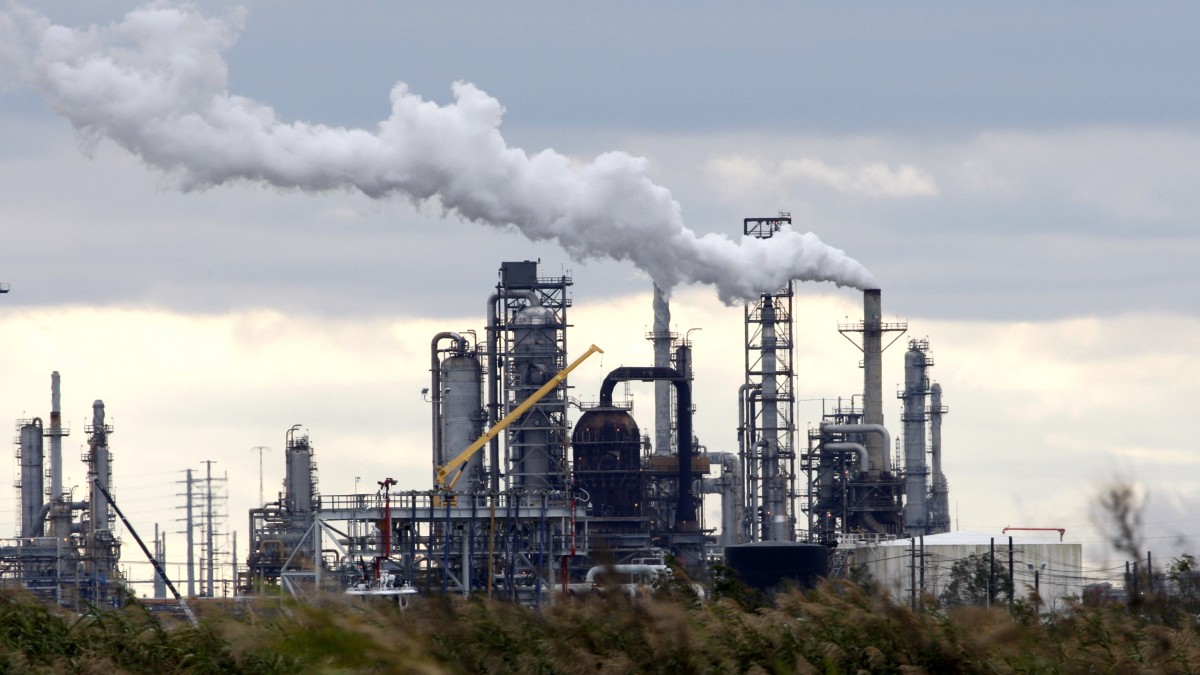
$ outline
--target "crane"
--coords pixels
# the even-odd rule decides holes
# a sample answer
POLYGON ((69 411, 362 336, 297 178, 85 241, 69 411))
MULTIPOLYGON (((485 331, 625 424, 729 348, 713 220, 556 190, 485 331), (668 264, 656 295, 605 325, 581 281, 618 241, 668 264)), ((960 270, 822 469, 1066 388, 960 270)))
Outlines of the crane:
POLYGON ((594 353, 603 353, 602 349, 593 344, 587 351, 551 378, 537 390, 458 455, 445 464, 437 467, 435 479, 435 490, 446 492, 451 490, 462 475, 461 471, 447 482, 449 475, 468 461, 493 438, 524 414, 529 409, 558 386, 567 376, 574 369, 594 353))

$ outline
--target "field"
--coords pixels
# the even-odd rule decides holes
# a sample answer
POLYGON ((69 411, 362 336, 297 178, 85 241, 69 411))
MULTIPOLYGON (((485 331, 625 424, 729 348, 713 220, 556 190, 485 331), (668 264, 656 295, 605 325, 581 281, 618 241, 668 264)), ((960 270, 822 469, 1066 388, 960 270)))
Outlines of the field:
POLYGON ((770 605, 745 595, 699 603, 685 593, 669 589, 650 600, 595 598, 534 610, 492 600, 420 599, 406 609, 333 599, 315 606, 278 602, 200 607, 200 628, 152 614, 135 603, 123 610, 69 615, 17 592, 0 593, 0 672, 58 673, 321 673, 397 672, 412 673, 780 673, 975 673, 1200 673, 1200 649, 1196 618, 1171 598, 1151 599, 1135 605, 1077 606, 1054 616, 1037 615, 1028 602, 1017 602, 1017 611, 971 607, 940 610, 931 597, 929 609, 915 613, 852 582, 827 582, 814 590, 782 592, 770 605))

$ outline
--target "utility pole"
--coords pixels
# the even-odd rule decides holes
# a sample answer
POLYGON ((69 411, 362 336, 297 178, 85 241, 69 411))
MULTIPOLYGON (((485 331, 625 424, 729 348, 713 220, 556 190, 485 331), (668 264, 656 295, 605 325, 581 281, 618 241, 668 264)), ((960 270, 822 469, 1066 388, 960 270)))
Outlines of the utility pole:
POLYGON ((205 460, 206 468, 206 542, 207 564, 206 574, 207 582, 207 597, 214 598, 214 581, 213 577, 214 569, 213 528, 213 501, 211 465, 216 462, 212 460, 205 460))
POLYGON ((231 566, 233 583, 233 590, 232 595, 238 595, 238 575, 237 530, 232 530, 232 542, 231 546, 232 556, 232 562, 231 566))
POLYGON ((192 487, 194 482, 192 469, 185 469, 186 477, 184 481, 179 481, 186 484, 186 491, 181 495, 176 496, 186 496, 185 509, 185 529, 182 533, 186 535, 186 541, 187 597, 195 597, 194 554, 194 544, 193 527, 194 523, 193 512, 193 494, 192 487))
POLYGON ((915 539, 910 538, 910 608, 912 612, 917 612, 917 595, 918 597, 916 562, 916 543, 915 539))
POLYGON ((1009 587, 1008 608, 1010 612, 1012 611, 1015 592, 1014 577, 1014 551, 1013 538, 1010 534, 1008 543, 1009 567, 1008 577, 1009 587))

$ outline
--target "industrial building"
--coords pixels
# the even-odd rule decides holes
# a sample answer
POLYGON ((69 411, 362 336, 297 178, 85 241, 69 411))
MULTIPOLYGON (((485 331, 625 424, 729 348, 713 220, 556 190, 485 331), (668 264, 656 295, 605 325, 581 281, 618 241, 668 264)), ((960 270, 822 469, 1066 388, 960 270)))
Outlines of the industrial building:
MULTIPOLYGON (((893 460, 892 436, 883 423, 882 360, 884 335, 904 333, 906 324, 882 322, 880 291, 865 291, 863 322, 837 327, 862 336, 864 389, 836 401, 808 435, 808 447, 797 449, 794 342, 792 285, 763 294, 744 306, 744 382, 740 387, 736 452, 710 452, 698 445, 692 433, 693 360, 689 341, 670 331, 670 305, 656 288, 653 306, 653 363, 610 371, 592 405, 570 395, 566 375, 592 351, 568 363, 570 276, 542 276, 535 261, 501 263, 497 284, 487 298, 483 332, 439 332, 430 342, 431 490, 397 492, 389 478, 368 494, 320 494, 312 446, 294 427, 287 437, 285 488, 277 500, 251 511, 248 565, 239 585, 245 593, 277 584, 300 596, 314 589, 402 584, 425 591, 494 595, 537 605, 578 583, 595 565, 658 563, 669 554, 698 579, 729 547, 768 542, 831 548, 869 536, 876 540, 945 531, 949 524, 940 445, 940 390, 930 383, 928 341, 911 341, 904 391, 904 460, 893 460), (655 382, 654 437, 642 432, 629 404, 613 397, 617 384, 628 381, 655 382), (704 523, 704 500, 711 495, 720 498, 720 523, 704 523), (573 424, 567 415, 570 405, 581 410, 573 424), (933 445, 932 471, 925 456, 933 445)), ((746 218, 744 235, 767 239, 791 218, 746 218)))
POLYGON ((115 521, 107 488, 111 484, 112 472, 108 438, 114 429, 105 422, 105 405, 98 399, 93 405, 92 422, 84 429, 89 439, 81 460, 87 465, 88 488, 85 499, 75 500, 73 493, 64 491, 62 482, 63 470, 62 439, 70 432, 61 422, 59 372, 51 375, 51 408, 48 427, 40 417, 17 422, 16 455, 19 465, 19 475, 15 483, 19 498, 20 524, 16 537, 0 540, 0 583, 19 585, 34 594, 67 607, 79 609, 88 606, 121 606, 127 593, 118 566, 122 543, 114 529, 115 521), (49 439, 50 457, 46 468, 45 439, 49 439))
MULTIPOLYGON (((670 330, 670 307, 663 292, 654 290, 651 363, 609 371, 598 391, 572 395, 567 375, 600 348, 569 348, 572 278, 544 275, 535 261, 502 262, 496 285, 487 292, 482 330, 437 332, 429 344, 430 489, 400 491, 391 477, 376 481, 377 489, 354 494, 326 494, 321 490, 314 446, 298 425, 287 431, 282 492, 248 513, 249 542, 237 583, 239 594, 274 592, 278 587, 299 597, 322 591, 484 594, 537 605, 576 590, 600 564, 660 567, 669 555, 698 580, 725 555, 770 576, 772 559, 821 560, 801 577, 841 573, 854 545, 948 531, 948 485, 941 469, 941 390, 928 376, 933 363, 927 339, 908 341, 899 444, 883 420, 882 353, 908 330, 906 323, 883 321, 880 290, 864 290, 863 320, 835 327, 862 352, 863 386, 827 403, 822 418, 807 429, 806 444, 797 444, 796 371, 804 356, 794 350, 794 285, 762 293, 744 306, 744 380, 737 391, 736 449, 709 452, 692 434, 694 364, 690 341, 670 330), (654 382, 654 436, 642 432, 629 403, 615 396, 618 384, 631 381, 654 382), (719 522, 705 522, 704 501, 720 499, 719 522)), ((121 547, 107 499, 111 470, 103 403, 97 400, 84 459, 89 469, 89 499, 75 502, 61 490, 61 427, 55 373, 49 428, 38 419, 19 422, 21 531, 0 548, 0 575, 63 603, 118 602, 123 589, 116 566, 121 547), (48 470, 43 452, 43 437, 52 441, 48 470)), ((744 236, 767 239, 791 222, 788 214, 744 220, 744 236)))

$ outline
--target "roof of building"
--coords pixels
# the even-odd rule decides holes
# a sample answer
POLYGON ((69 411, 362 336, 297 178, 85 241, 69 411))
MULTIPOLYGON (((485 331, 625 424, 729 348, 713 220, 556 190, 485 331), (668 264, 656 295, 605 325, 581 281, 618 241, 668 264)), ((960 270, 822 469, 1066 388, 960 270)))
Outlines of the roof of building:
MULTIPOLYGON (((988 545, 994 540, 998 547, 1002 545, 1007 546, 1010 535, 1013 543, 1025 545, 1036 544, 1044 545, 1051 544, 1080 544, 1064 539, 1060 540, 1059 530, 1033 532, 1023 531, 1015 533, 988 533, 963 531, 951 532, 924 536, 924 546, 939 545, 988 545)), ((909 546, 913 539, 907 537, 879 543, 885 546, 909 546)))

